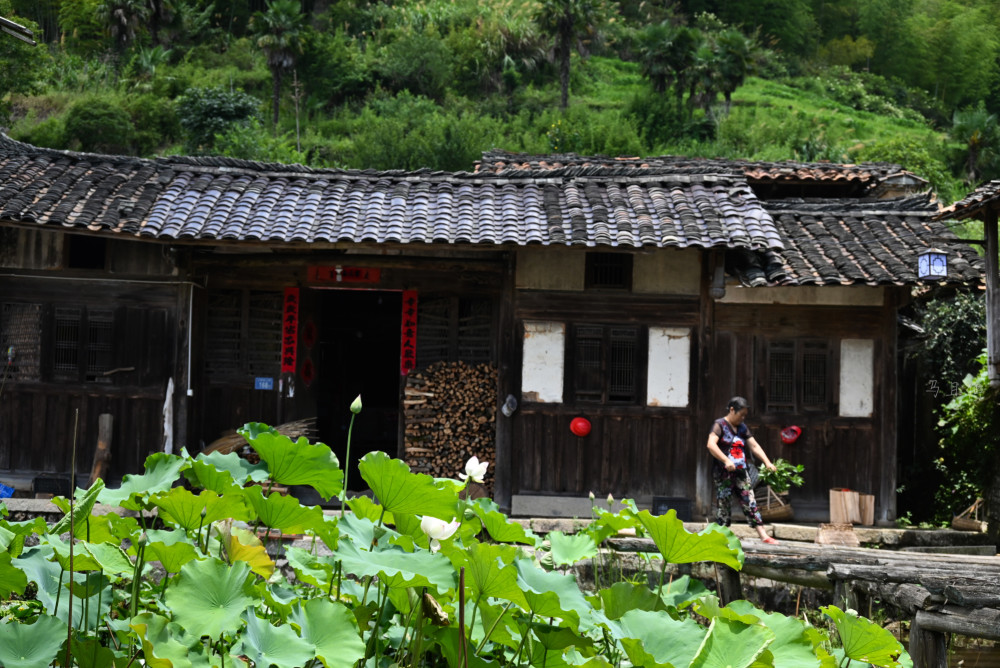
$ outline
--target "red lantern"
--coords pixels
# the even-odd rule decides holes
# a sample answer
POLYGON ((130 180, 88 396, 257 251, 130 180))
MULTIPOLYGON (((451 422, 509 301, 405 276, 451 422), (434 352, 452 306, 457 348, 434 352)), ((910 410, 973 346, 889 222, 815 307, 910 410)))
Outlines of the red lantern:
POLYGON ((591 425, 590 421, 582 417, 577 417, 572 419, 570 425, 570 429, 573 434, 579 437, 586 437, 591 431, 591 425))
POLYGON ((794 443, 798 439, 802 432, 802 429, 797 426, 793 425, 781 430, 780 436, 783 443, 789 445, 794 443))

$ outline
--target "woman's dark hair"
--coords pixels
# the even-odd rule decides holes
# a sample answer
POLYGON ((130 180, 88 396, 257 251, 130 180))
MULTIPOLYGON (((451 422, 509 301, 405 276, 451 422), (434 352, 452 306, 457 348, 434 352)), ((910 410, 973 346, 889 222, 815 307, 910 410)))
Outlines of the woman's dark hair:
POLYGON ((730 399, 727 405, 727 409, 731 409, 735 412, 738 412, 746 408, 749 408, 749 404, 747 400, 740 396, 735 396, 730 399))

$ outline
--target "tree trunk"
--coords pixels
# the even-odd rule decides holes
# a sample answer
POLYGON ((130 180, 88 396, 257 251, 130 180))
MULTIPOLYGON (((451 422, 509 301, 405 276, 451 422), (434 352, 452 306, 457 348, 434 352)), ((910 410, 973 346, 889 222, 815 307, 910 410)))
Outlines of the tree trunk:
POLYGON ((282 76, 282 72, 280 68, 275 68, 272 73, 273 83, 273 125, 276 132, 279 118, 279 102, 282 76))
POLYGON ((560 73, 561 99, 560 106, 562 110, 568 108, 568 99, 570 72, 570 44, 573 36, 564 33, 558 38, 557 55, 559 61, 560 73))

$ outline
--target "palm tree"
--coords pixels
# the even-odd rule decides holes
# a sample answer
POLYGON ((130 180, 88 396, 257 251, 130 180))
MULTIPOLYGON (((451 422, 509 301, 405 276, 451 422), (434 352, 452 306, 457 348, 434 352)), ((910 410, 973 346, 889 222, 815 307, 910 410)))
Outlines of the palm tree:
POLYGON ((97 17, 109 30, 115 45, 116 52, 120 55, 135 40, 140 27, 150 19, 150 9, 145 0, 102 0, 97 9, 97 17))
POLYGON ((273 124, 277 126, 279 115, 279 102, 281 86, 284 73, 295 65, 297 55, 301 50, 301 32, 303 24, 299 0, 268 0, 267 11, 255 14, 251 22, 252 29, 257 38, 256 42, 266 55, 273 82, 273 124))
POLYGON ((541 7, 535 18, 541 30, 555 39, 555 55, 559 65, 561 92, 561 108, 565 109, 568 105, 568 100, 571 50, 575 44, 579 52, 584 53, 586 45, 595 40, 598 36, 606 15, 606 7, 603 0, 541 0, 541 7))
POLYGON ((732 93, 743 84, 748 76, 753 73, 755 66, 754 58, 757 45, 755 39, 746 36, 737 29, 729 28, 715 35, 715 48, 717 83, 724 97, 726 115, 730 110, 732 93))
POLYGON ((655 92, 665 92, 672 87, 675 96, 678 114, 682 111, 684 93, 697 85, 698 75, 695 71, 696 62, 695 57, 703 40, 701 32, 695 28, 683 26, 673 26, 666 21, 658 25, 649 26, 640 36, 639 54, 642 72, 650 81, 655 92))
POLYGON ((1000 126, 995 115, 988 112, 981 101, 978 107, 971 107, 954 113, 952 126, 949 133, 953 139, 962 143, 964 147, 964 163, 967 183, 973 186, 984 179, 995 175, 998 158, 998 143, 1000 143, 1000 126))

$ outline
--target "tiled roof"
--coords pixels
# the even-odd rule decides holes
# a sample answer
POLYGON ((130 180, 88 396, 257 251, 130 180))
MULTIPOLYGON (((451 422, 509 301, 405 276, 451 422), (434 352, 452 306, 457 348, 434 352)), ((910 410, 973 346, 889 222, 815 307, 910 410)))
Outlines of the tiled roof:
POLYGON ((727 268, 749 285, 898 284, 913 284, 917 282, 915 257, 933 246, 948 254, 949 283, 968 283, 980 280, 983 270, 983 260, 971 247, 958 241, 955 235, 941 222, 935 219, 938 210, 936 205, 926 194, 903 199, 846 202, 842 199, 770 201, 767 206, 787 244, 784 250, 755 253, 737 250, 727 253, 727 268))
POLYGON ((842 164, 823 162, 770 162, 739 160, 703 159, 675 156, 636 157, 581 156, 574 153, 539 155, 515 153, 495 149, 485 152, 475 168, 479 172, 505 174, 522 170, 535 171, 573 166, 588 168, 616 169, 625 172, 631 169, 670 168, 676 172, 697 173, 724 173, 743 174, 751 184, 794 182, 854 183, 867 188, 889 176, 904 171, 900 165, 889 163, 842 164))
POLYGON ((105 230, 163 239, 289 242, 461 243, 499 245, 554 244, 620 247, 678 247, 781 248, 782 242, 772 221, 741 175, 679 173, 664 167, 624 176, 607 169, 568 168, 506 175, 455 173, 350 171, 257 163, 221 158, 167 158, 151 160, 37 149, 0 136, 0 220, 92 230, 105 230))
POLYGON ((988 208, 1000 209, 1000 180, 994 180, 980 186, 964 198, 941 211, 940 218, 957 219, 975 218, 988 208))

